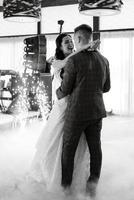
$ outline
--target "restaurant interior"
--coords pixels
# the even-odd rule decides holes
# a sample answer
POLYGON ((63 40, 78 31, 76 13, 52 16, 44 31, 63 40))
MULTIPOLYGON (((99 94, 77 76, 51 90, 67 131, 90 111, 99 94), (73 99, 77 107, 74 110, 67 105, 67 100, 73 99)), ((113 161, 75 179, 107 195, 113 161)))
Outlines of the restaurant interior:
POLYGON ((74 28, 81 24, 87 24, 91 26, 93 31, 93 40, 101 40, 98 49, 109 61, 111 80, 111 88, 109 92, 104 95, 104 101, 107 113, 107 117, 103 121, 103 125, 101 134, 101 138, 103 157, 101 177, 98 188, 98 192, 96 200, 134 200, 134 175, 133 171, 134 159, 134 148, 133 144, 134 138, 133 132, 134 128, 134 0, 92 0, 27 0, 0 0, 0 200, 50 200, 54 199, 59 200, 86 200, 90 198, 79 195, 77 197, 68 197, 66 198, 61 195, 47 193, 43 186, 36 183, 24 183, 24 177, 30 168, 32 160, 36 151, 36 144, 40 135, 46 124, 53 107, 52 92, 52 86, 53 76, 51 70, 51 65, 48 61, 51 57, 55 55, 55 41, 57 36, 62 32, 70 34, 73 39, 74 28))

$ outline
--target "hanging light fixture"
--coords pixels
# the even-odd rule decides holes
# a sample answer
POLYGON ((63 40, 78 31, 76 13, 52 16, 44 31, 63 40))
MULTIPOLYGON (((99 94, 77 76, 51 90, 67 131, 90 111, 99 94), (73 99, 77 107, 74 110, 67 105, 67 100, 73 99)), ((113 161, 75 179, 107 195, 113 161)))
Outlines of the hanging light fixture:
POLYGON ((41 0, 3 0, 3 18, 9 21, 18 22, 38 22, 40 20, 41 14, 41 0))
POLYGON ((79 12, 82 14, 94 16, 98 16, 113 15, 117 14, 121 12, 121 7, 123 3, 122 0, 78 0, 79 4, 79 12))

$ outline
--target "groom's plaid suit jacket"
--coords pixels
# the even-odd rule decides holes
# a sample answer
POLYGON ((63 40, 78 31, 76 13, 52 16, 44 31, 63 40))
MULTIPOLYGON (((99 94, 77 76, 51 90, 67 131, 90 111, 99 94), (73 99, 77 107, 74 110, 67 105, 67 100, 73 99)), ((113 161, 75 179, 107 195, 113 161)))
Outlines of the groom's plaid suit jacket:
POLYGON ((103 94, 104 92, 108 92, 110 88, 110 77, 109 64, 108 60, 97 51, 91 51, 85 50, 71 56, 67 61, 65 65, 63 79, 62 84, 61 82, 61 87, 57 89, 57 93, 58 99, 60 99, 68 95, 70 95, 68 104, 65 117, 66 116, 68 120, 89 120, 101 118, 106 117, 106 112, 103 99, 103 94))

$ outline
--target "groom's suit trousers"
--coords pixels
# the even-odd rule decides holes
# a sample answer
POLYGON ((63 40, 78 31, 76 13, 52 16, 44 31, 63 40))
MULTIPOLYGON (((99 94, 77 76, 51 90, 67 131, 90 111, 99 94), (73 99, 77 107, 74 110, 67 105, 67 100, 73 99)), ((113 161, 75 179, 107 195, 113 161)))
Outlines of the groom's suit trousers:
POLYGON ((101 118, 99 119, 83 121, 75 121, 65 120, 64 129, 62 154, 61 160, 62 166, 62 186, 66 187, 71 185, 72 181, 74 164, 74 158, 81 134, 85 134, 86 139, 88 146, 90 154, 90 161, 89 159, 90 165, 90 173, 89 178, 93 177, 95 179, 99 179, 101 169, 102 157, 101 144, 100 137, 102 125, 102 120, 101 118))
MULTIPOLYGON (((63 80, 60 87, 57 89, 57 93, 58 99, 60 99, 68 95, 69 95, 68 103, 65 115, 65 119, 63 139, 62 165, 62 185, 67 186, 71 184, 72 178, 73 169, 74 161, 74 157, 79 140, 82 133, 84 132, 88 144, 90 155, 91 160, 90 165, 90 177, 99 178, 100 174, 102 155, 101 149, 100 134, 101 129, 102 125, 102 118, 106 117, 106 112, 104 103, 103 98, 103 93, 110 91, 110 73, 109 64, 108 60, 97 51, 93 51, 83 50, 68 58, 64 68, 63 80)), ((91 178, 88 179, 91 180, 91 178)))

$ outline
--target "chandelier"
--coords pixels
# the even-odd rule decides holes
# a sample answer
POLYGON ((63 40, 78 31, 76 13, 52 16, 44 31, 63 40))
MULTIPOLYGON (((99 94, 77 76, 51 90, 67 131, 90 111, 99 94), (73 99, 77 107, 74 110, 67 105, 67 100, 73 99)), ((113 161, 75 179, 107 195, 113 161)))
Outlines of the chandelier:
POLYGON ((113 15, 117 14, 121 12, 121 7, 123 4, 122 0, 78 0, 79 4, 79 12, 82 14, 94 16, 100 16, 113 15))
POLYGON ((41 0, 3 0, 3 18, 9 21, 20 22, 36 22, 40 21, 41 13, 41 0))

